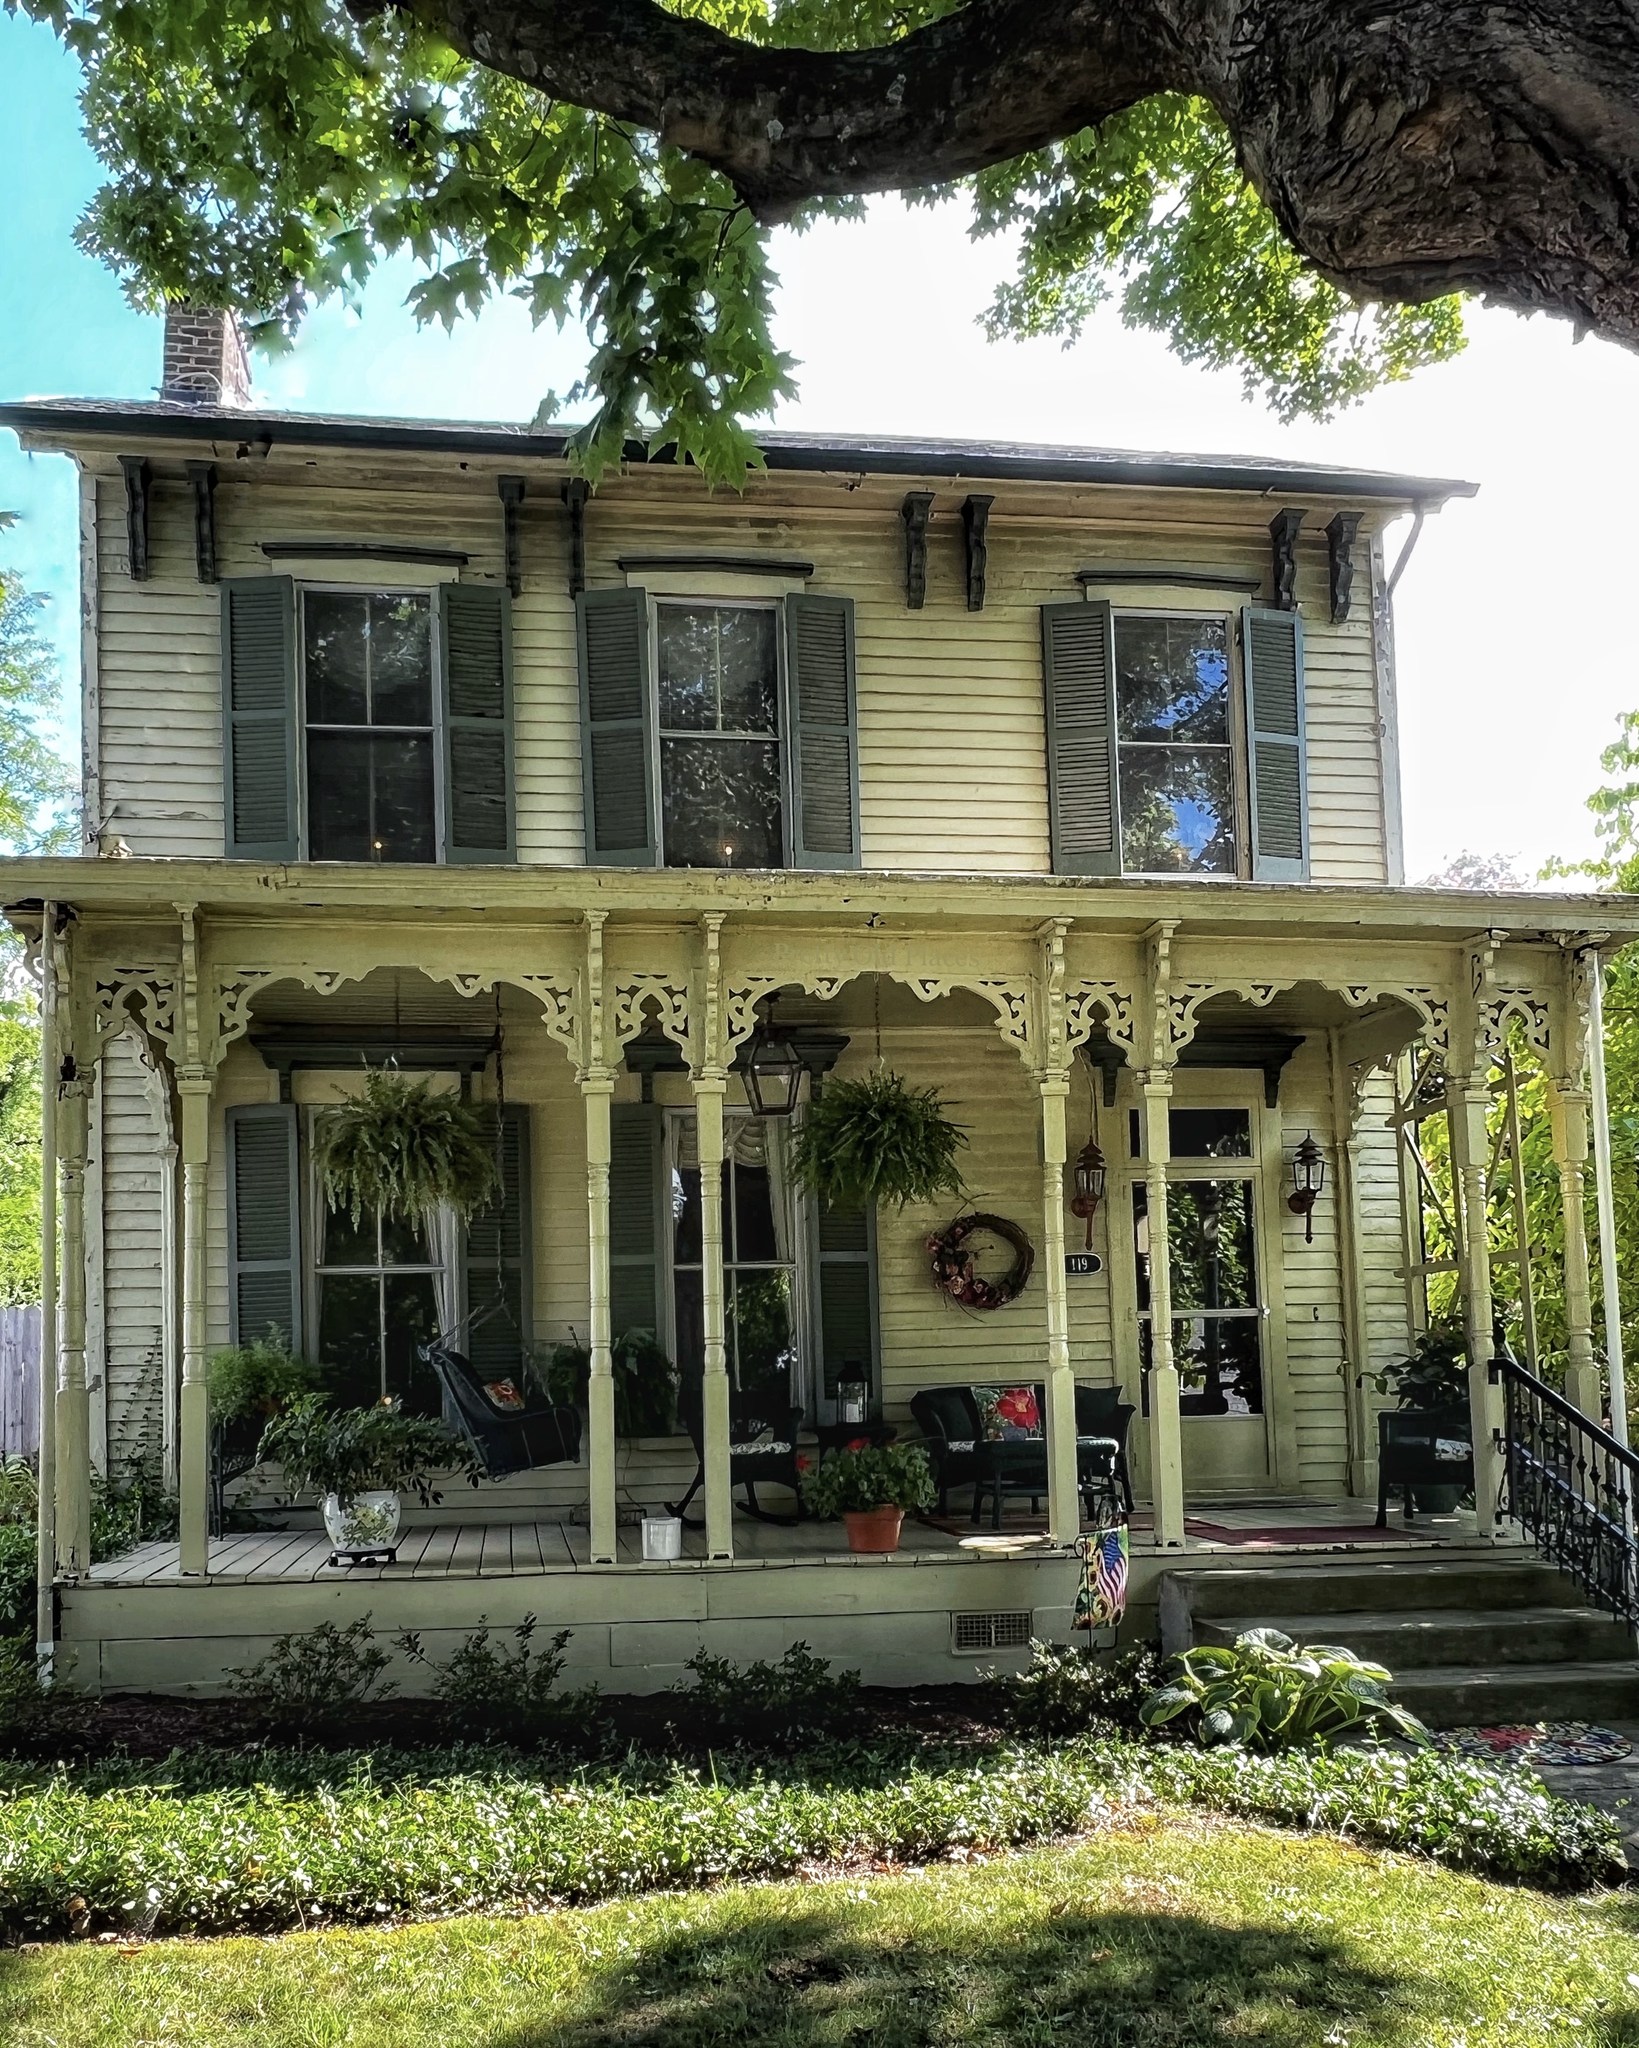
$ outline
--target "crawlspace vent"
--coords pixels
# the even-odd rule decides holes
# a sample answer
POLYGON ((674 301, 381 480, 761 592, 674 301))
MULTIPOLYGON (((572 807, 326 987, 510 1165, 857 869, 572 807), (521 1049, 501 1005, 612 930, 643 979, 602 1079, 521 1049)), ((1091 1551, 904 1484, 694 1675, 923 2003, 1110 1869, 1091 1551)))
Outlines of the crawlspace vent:
POLYGON ((957 1655, 1026 1647, 1031 1639, 1032 1615, 1029 1610, 1015 1611, 1002 1611, 952 1614, 952 1653, 957 1655))

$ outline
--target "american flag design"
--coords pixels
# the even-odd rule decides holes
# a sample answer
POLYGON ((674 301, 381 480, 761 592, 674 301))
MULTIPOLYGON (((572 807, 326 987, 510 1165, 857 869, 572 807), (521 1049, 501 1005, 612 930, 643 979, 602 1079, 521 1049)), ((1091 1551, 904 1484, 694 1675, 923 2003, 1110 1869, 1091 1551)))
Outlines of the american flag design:
POLYGON ((1073 1626, 1090 1631, 1114 1628, 1121 1622, 1126 1609, 1129 1572, 1129 1532, 1125 1523, 1106 1527, 1077 1540, 1082 1566, 1073 1626))

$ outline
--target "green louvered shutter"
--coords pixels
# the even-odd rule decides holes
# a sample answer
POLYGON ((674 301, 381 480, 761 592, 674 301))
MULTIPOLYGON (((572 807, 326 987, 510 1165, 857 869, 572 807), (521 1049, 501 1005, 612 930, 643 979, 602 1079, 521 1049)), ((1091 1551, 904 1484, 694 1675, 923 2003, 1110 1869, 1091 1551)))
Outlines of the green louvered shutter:
POLYGON ((1087 600, 1042 607, 1044 687, 1052 868, 1059 874, 1114 876, 1121 872, 1112 612, 1108 602, 1087 600))
POLYGON ((228 858, 289 862, 299 858, 295 592, 291 577, 274 576, 226 580, 221 586, 222 713, 224 760, 224 846, 228 858))
POLYGON ((1245 678, 1252 819, 1252 878, 1269 881, 1306 881, 1309 873, 1309 850, 1302 631, 1301 614, 1249 606, 1243 609, 1242 643, 1245 678))
POLYGON ((634 1329, 657 1331, 661 1328, 660 1278, 662 1246, 660 1207, 662 1116, 659 1106, 650 1104, 613 1104, 611 1110, 610 1237, 610 1328, 615 1339, 634 1329))
POLYGON ((467 1323, 465 1342, 459 1346, 486 1379, 513 1376, 519 1371, 521 1349, 528 1342, 530 1327, 531 1172, 529 1111, 524 1105, 507 1105, 503 1113, 500 1152, 501 1187, 499 1200, 470 1218, 463 1234, 462 1257, 467 1323))
POLYGON ((231 1106, 226 1113, 230 1340, 235 1346, 264 1339, 272 1327, 291 1350, 302 1349, 301 1284, 297 1107, 292 1103, 231 1106))
POLYGON ((444 723, 444 841, 446 861, 456 864, 501 863, 515 860, 511 599, 505 588, 450 583, 438 591, 440 682, 444 723))
POLYGON ((814 1240, 821 1374, 824 1398, 834 1401, 840 1381, 857 1376, 879 1387, 877 1323, 876 1236, 874 1211, 840 1212, 821 1207, 815 1219, 814 1240))
POLYGON ((577 598, 577 630, 581 686, 586 860, 589 865, 655 865, 657 855, 653 797, 655 738, 650 676, 648 599, 642 589, 619 588, 585 591, 577 598))
POLYGON ((860 861, 853 601, 847 598, 799 594, 788 597, 784 606, 791 726, 793 821, 790 835, 791 865, 807 869, 858 868, 860 861))

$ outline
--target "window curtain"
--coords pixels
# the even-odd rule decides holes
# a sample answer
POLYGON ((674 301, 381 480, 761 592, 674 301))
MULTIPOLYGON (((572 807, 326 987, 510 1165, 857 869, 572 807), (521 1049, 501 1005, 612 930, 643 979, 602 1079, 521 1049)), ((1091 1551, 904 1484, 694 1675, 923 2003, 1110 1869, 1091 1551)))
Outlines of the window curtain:
POLYGON ((429 1227, 429 1251, 434 1264, 433 1281, 435 1306, 441 1337, 462 1349, 458 1327, 463 1312, 459 1296, 459 1231, 454 1212, 447 1207, 440 1207, 434 1214, 429 1227))

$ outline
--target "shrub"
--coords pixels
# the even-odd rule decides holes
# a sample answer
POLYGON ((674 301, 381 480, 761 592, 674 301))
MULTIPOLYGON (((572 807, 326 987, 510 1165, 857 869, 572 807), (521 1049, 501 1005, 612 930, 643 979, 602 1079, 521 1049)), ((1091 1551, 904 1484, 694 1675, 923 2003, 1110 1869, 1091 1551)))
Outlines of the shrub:
POLYGON ((315 1393, 296 1397, 268 1423, 257 1454, 258 1460, 279 1462, 286 1487, 292 1493, 335 1494, 345 1502, 368 1490, 414 1491, 424 1507, 441 1499, 432 1482, 434 1473, 454 1468, 476 1484, 481 1472, 470 1451, 438 1422, 407 1416, 387 1402, 369 1408, 332 1409, 324 1395, 315 1393))
POLYGON ((1363 1661, 1346 1648, 1328 1645, 1301 1646, 1277 1629, 1259 1628, 1240 1634, 1233 1647, 1199 1645, 1173 1660, 1174 1677, 1143 1701, 1141 1721, 1153 1728, 1186 1717, 1202 1747, 1231 1743, 1265 1751, 1326 1742, 1338 1734, 1384 1727, 1419 1744, 1428 1741, 1425 1728, 1409 1711, 1390 1700, 1384 1688, 1392 1679, 1387 1668, 1363 1661))
POLYGON ((796 1642, 778 1662, 756 1661, 741 1665, 701 1650, 687 1665, 695 1682, 672 1687, 669 1694, 687 1707, 689 1729, 712 1741, 786 1743, 811 1737, 855 1732, 860 1715, 860 1673, 856 1670, 833 1671, 828 1660, 814 1654, 806 1642, 796 1642))
POLYGON ((400 1645, 411 1659, 434 1670, 432 1693, 460 1735, 474 1735, 526 1749, 544 1745, 596 1750, 607 1732, 607 1715, 596 1685, 567 1691, 558 1690, 571 1630, 560 1630, 544 1649, 534 1646, 536 1619, 531 1614, 512 1631, 513 1647, 495 1643, 484 1619, 444 1664, 433 1667, 417 1634, 402 1635, 400 1645))
POLYGON ((219 1430, 250 1421, 257 1428, 295 1398, 314 1389, 318 1373, 311 1363, 292 1354, 275 1328, 270 1326, 267 1337, 216 1352, 208 1362, 207 1377, 212 1425, 219 1430))
POLYGON ((327 1621, 308 1633, 291 1633, 277 1638, 268 1654, 252 1666, 231 1669, 229 1693, 238 1700, 255 1726, 268 1734, 298 1738, 321 1737, 344 1730, 354 1709, 395 1692, 396 1686, 382 1676, 391 1661, 390 1653, 378 1646, 367 1614, 340 1628, 327 1621))
POLYGON ((810 1513, 823 1519, 885 1507, 910 1510, 930 1508, 938 1494, 926 1450, 914 1443, 874 1446, 863 1438, 810 1462, 799 1458, 799 1480, 802 1502, 810 1513))
POLYGON ((1004 1705, 1010 1724, 1022 1733, 1051 1737, 1140 1727, 1140 1706, 1160 1681, 1161 1663, 1156 1646, 1146 1643, 1113 1655, 1097 1653, 1075 1645, 1034 1641, 1029 1669, 1004 1681, 1004 1705))

